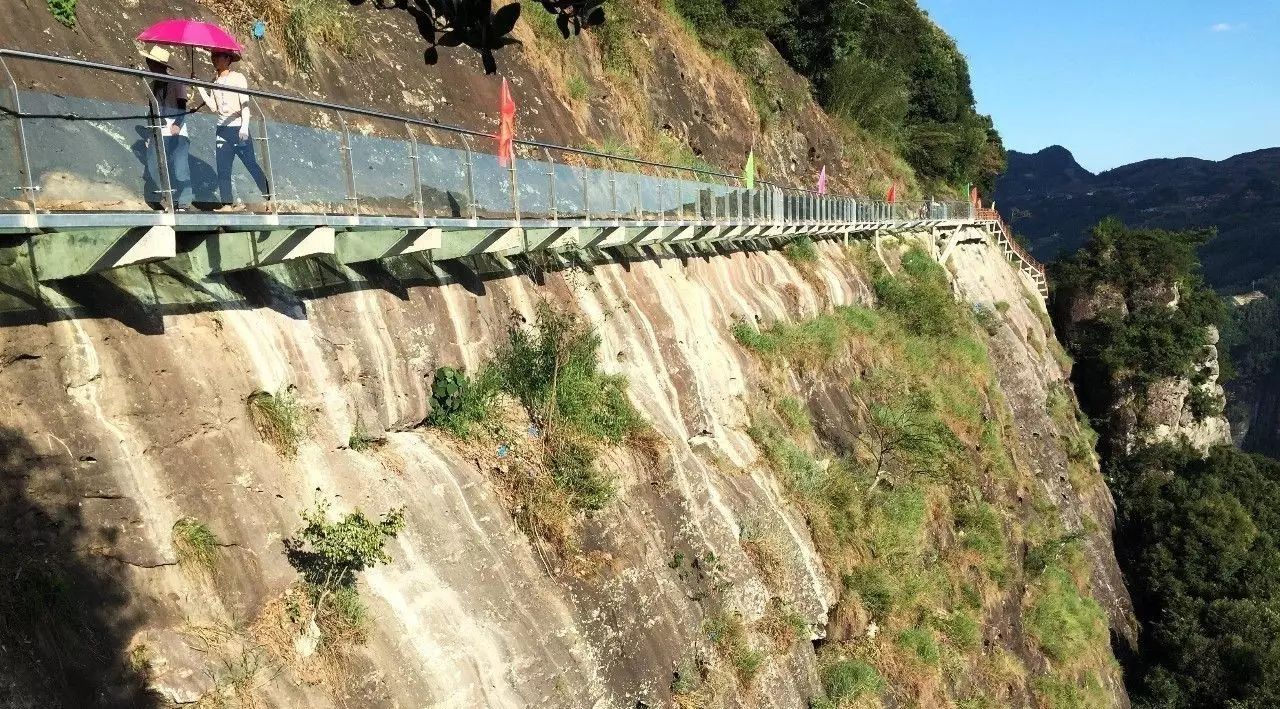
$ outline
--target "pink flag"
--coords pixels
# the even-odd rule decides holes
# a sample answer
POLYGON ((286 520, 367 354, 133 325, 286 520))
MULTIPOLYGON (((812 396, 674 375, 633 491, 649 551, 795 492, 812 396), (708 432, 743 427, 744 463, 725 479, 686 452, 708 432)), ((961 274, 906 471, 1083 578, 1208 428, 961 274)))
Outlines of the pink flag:
POLYGON ((514 159, 514 124, 516 109, 516 105, 512 97, 508 81, 504 78, 502 82, 500 100, 500 125, 497 138, 498 142, 498 163, 504 167, 509 167, 514 159))
POLYGON ((821 170, 819 177, 817 190, 819 194, 823 195, 827 194, 828 190, 827 183, 828 181, 826 168, 824 164, 821 170))

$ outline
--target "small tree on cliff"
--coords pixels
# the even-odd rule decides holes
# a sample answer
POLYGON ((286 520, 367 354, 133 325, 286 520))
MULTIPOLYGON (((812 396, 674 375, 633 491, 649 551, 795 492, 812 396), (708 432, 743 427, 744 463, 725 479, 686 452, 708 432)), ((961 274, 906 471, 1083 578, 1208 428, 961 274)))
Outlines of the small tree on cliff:
POLYGON ((388 511, 375 522, 358 510, 343 516, 338 522, 330 522, 328 516, 329 504, 319 500, 313 509, 301 513, 305 524, 293 538, 285 541, 289 561, 300 573, 308 587, 313 605, 312 622, 320 615, 325 603, 333 594, 353 591, 360 571, 391 561, 384 544, 404 529, 404 507, 388 511))

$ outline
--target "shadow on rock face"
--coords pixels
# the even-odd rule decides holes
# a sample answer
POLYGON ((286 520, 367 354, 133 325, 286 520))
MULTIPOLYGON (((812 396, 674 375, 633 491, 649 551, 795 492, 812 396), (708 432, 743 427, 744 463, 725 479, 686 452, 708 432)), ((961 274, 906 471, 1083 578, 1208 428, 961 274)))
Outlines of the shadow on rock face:
POLYGON ((161 707, 159 697, 146 691, 145 663, 131 657, 129 642, 142 620, 131 610, 115 562, 91 554, 73 483, 50 459, 37 451, 22 432, 0 426, 0 706, 14 708, 47 707, 161 707))

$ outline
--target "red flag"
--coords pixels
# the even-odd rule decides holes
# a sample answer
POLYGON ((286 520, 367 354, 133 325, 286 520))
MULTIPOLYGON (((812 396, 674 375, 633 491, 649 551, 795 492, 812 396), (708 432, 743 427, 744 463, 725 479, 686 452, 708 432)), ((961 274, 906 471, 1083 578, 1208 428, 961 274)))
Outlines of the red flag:
POLYGON ((509 167, 514 159, 514 124, 516 105, 512 97, 507 79, 502 80, 500 103, 500 125, 497 137, 498 143, 498 163, 504 167, 509 167))
POLYGON ((896 188, 896 183, 892 183, 887 193, 886 197, 886 201, 891 204, 896 202, 897 193, 896 188))

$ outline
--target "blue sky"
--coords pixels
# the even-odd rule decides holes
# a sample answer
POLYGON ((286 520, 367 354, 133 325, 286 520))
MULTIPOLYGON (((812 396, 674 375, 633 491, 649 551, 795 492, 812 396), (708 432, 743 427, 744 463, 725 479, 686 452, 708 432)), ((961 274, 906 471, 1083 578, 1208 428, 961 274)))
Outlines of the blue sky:
POLYGON ((992 114, 1008 148, 1029 152, 1057 143, 1069 148, 1083 166, 1096 172, 1147 158, 1192 156, 1216 160, 1260 148, 1280 146, 1280 0, 1224 0, 1220 2, 1165 0, 920 0, 920 5, 956 40, 969 61, 980 112, 992 114))

